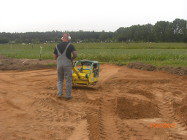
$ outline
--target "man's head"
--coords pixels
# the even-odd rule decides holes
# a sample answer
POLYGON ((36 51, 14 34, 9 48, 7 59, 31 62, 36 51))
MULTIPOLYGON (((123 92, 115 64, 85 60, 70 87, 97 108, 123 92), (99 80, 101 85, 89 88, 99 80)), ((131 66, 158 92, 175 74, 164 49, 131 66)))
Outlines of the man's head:
POLYGON ((71 40, 71 36, 67 33, 64 33, 61 39, 63 42, 69 42, 71 40))

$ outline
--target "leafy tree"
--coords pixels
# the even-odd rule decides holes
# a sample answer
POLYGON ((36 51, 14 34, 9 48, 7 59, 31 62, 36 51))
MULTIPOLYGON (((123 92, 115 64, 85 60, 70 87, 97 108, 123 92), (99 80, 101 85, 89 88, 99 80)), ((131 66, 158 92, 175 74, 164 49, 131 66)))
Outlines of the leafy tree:
MULTIPOLYGON (((187 21, 182 19, 176 19, 172 22, 164 21, 159 21, 154 25, 149 24, 141 25, 135 25, 128 27, 121 27, 114 32, 109 32, 101 31, 103 32, 87 31, 83 31, 81 30, 76 32, 74 31, 65 31, 71 34, 72 38, 72 42, 112 42, 110 41, 125 42, 133 41, 142 42, 154 42, 152 41, 161 42, 187 42, 187 21)), ((53 31, 49 32, 37 32, 15 33, 6 33, 4 32, 0 33, 0 43, 6 43, 10 42, 21 43, 34 43, 55 42, 59 42, 62 35, 62 32, 58 31, 53 31)))

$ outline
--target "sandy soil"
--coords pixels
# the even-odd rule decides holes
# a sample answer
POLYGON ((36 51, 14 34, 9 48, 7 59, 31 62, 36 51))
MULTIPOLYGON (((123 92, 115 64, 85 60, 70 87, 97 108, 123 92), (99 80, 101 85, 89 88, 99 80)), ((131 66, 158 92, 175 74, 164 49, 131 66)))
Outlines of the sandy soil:
MULTIPOLYGON (((0 70, 17 70, 21 71, 26 70, 34 70, 50 68, 55 68, 56 66, 56 60, 52 60, 50 59, 46 60, 30 59, 22 59, 10 58, 0 55, 0 70)), ((147 64, 139 62, 128 63, 127 66, 128 68, 144 70, 151 71, 164 71, 168 73, 173 74, 184 76, 187 76, 187 67, 171 67, 167 66, 157 67, 153 65, 149 64, 147 64)))
POLYGON ((154 72, 132 69, 122 66, 107 65, 101 65, 101 72, 99 82, 95 87, 73 87, 73 99, 68 101, 56 97, 56 69, 49 69, 25 71, 0 71, 0 140, 49 140, 89 140, 87 139, 99 140, 103 139, 110 140, 130 139, 131 140, 169 140, 187 139, 187 118, 185 118, 187 113, 187 98, 185 97, 187 93, 187 77, 168 74, 163 72, 154 72), (163 125, 164 123, 169 125, 163 125))
POLYGON ((47 68, 53 68, 57 66, 55 66, 56 64, 56 60, 46 60, 30 59, 22 59, 10 58, 0 55, 0 70, 17 70, 21 71, 26 70, 35 70, 47 68))
POLYGON ((172 74, 181 75, 186 75, 187 77, 187 67, 176 67, 166 66, 162 66, 158 67, 157 65, 157 67, 153 65, 149 64, 145 64, 140 62, 135 62, 127 64, 127 67, 130 68, 143 70, 152 71, 165 71, 172 74))

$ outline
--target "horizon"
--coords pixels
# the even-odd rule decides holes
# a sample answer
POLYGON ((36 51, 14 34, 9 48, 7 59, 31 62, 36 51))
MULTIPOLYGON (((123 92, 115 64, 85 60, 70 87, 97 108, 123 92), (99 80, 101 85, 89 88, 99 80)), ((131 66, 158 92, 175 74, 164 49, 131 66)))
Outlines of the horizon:
POLYGON ((187 8, 184 6, 187 5, 187 1, 183 0, 144 0, 140 1, 134 0, 116 0, 118 1, 105 0, 101 1, 97 0, 88 2, 87 0, 73 0, 69 1, 63 0, 35 0, 31 1, 17 0, 8 0, 1 2, 0 12, 5 14, 0 15, 1 22, 0 23, 0 32, 13 33, 40 32, 45 32, 58 31, 62 32, 67 31, 91 31, 100 32, 104 30, 106 32, 112 32, 116 31, 119 27, 129 27, 133 25, 155 24, 158 21, 167 21, 171 22, 177 18, 187 20, 187 8), (6 10, 9 8, 10 10, 6 10))

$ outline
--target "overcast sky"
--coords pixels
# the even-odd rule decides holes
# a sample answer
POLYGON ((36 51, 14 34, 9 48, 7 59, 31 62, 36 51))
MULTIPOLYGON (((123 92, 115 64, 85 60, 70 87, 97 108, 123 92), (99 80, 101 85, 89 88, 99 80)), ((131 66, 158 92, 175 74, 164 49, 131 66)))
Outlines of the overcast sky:
POLYGON ((40 31, 50 31, 54 30, 65 31, 76 31, 80 30, 89 31, 103 31, 101 30, 110 31, 114 31, 120 27, 125 27, 137 24, 145 24, 149 23, 154 24, 158 21, 163 20, 168 21, 172 21, 176 18, 187 19, 187 0, 0 0, 0 32, 17 32, 40 31))

